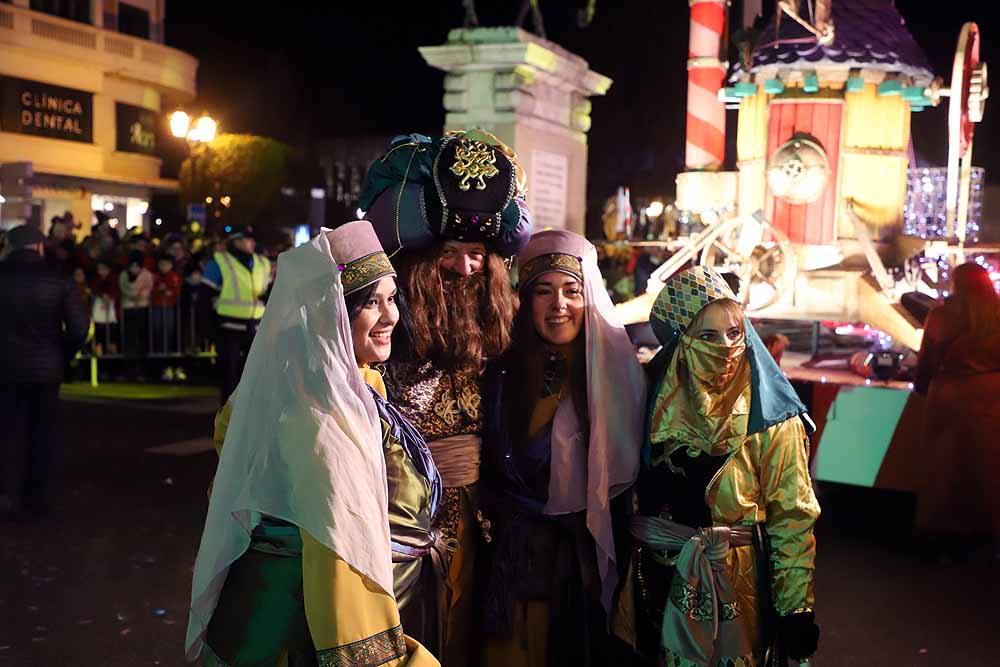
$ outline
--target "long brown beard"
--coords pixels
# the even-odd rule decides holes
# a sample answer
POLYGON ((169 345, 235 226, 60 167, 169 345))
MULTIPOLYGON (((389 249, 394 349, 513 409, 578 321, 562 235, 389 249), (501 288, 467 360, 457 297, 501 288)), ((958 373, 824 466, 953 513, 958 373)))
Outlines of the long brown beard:
POLYGON ((488 254, 484 270, 471 276, 456 276, 441 271, 437 263, 438 252, 434 252, 413 262, 405 271, 413 326, 413 351, 417 359, 430 359, 452 368, 479 366, 485 358, 502 354, 510 344, 510 331, 516 307, 516 297, 510 286, 506 268, 499 257, 488 254))
POLYGON ((457 355, 452 361, 463 363, 470 363, 483 357, 483 325, 480 319, 480 306, 485 296, 486 277, 481 272, 468 276, 443 276, 442 287, 444 311, 444 324, 440 331, 442 347, 436 352, 440 353, 449 350, 465 350, 465 354, 457 355))

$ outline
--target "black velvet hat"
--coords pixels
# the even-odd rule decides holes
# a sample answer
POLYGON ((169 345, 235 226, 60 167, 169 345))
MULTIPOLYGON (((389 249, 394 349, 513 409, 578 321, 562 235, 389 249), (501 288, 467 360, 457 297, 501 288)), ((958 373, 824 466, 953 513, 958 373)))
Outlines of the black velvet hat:
POLYGON ((433 210, 439 209, 439 234, 444 237, 467 242, 479 241, 490 242, 499 237, 503 212, 514 198, 517 186, 515 169, 510 159, 499 148, 472 137, 458 135, 446 137, 435 159, 433 170, 434 193, 425 191, 425 196, 437 196, 437 202, 427 201, 429 218, 434 223, 433 210))
POLYGON ((470 130, 435 139, 416 134, 394 137, 386 154, 372 165, 363 184, 359 205, 373 225, 381 243, 390 255, 404 248, 410 251, 421 251, 440 239, 484 243, 489 251, 508 258, 516 255, 526 244, 531 234, 531 216, 524 200, 526 178, 513 151, 494 136, 482 130, 470 130))

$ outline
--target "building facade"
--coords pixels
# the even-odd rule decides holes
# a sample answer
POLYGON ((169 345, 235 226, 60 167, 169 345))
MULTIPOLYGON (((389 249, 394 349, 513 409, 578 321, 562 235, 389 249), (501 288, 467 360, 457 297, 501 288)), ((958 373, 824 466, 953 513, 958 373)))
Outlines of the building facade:
POLYGON ((51 218, 69 211, 80 225, 77 234, 87 234, 97 211, 103 211, 120 232, 138 226, 149 227, 149 202, 153 193, 177 191, 176 180, 162 178, 157 144, 168 136, 166 113, 196 97, 197 59, 163 44, 164 0, 0 0, 0 164, 9 168, 14 163, 31 163, 21 190, 8 178, 0 187, 7 202, 0 210, 3 226, 8 227, 27 219, 48 228, 51 218))

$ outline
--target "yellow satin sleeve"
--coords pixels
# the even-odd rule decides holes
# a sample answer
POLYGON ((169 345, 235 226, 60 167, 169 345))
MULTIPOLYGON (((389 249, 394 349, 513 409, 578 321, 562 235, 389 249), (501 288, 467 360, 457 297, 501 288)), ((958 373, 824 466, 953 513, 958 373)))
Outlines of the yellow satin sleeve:
POLYGON ((359 369, 361 373, 363 380, 383 398, 387 398, 387 392, 382 375, 378 371, 367 366, 361 366, 359 369))
POLYGON ((439 663, 421 644, 403 634, 395 600, 304 530, 300 530, 303 544, 302 557, 304 595, 306 616, 311 636, 321 665, 331 664, 408 666, 413 667, 439 667, 439 663))
POLYGON ((801 421, 795 417, 765 432, 769 439, 762 442, 759 474, 762 498, 766 509, 766 525, 770 539, 773 574, 774 604, 779 614, 783 615, 812 609, 814 602, 814 576, 816 545, 812 529, 820 514, 819 505, 814 494, 808 468, 809 441, 801 421))
POLYGON ((213 441, 217 454, 221 456, 221 453, 231 417, 233 409, 233 401, 231 397, 216 414, 214 421, 213 441))

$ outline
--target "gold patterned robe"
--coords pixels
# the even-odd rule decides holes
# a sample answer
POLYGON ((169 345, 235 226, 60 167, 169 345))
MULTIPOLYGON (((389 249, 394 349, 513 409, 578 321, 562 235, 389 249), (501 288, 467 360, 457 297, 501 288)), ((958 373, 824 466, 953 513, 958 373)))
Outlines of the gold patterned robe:
MULTIPOLYGON (((482 390, 479 369, 473 368, 445 371, 430 361, 417 362, 390 362, 386 379, 389 393, 394 404, 424 437, 434 453, 435 441, 456 436, 477 436, 482 432, 481 402, 482 390)), ((474 630, 474 611, 471 607, 477 550, 481 536, 476 516, 477 489, 475 484, 464 486, 450 486, 446 471, 450 463, 435 453, 435 462, 444 479, 445 488, 441 504, 433 525, 454 548, 448 574, 451 596, 446 623, 445 648, 441 658, 444 664, 460 667, 468 664, 472 651, 471 640, 474 630)), ((474 459, 478 465, 478 450, 474 459)))
MULTIPOLYGON (((814 602, 815 541, 813 527, 820 514, 820 508, 813 491, 808 471, 809 440, 800 419, 794 417, 760 432, 746 437, 742 446, 733 451, 708 485, 704 496, 714 526, 766 524, 771 544, 772 590, 776 611, 782 616, 812 609, 814 602)), ((740 667, 756 667, 762 653, 755 566, 752 546, 731 548, 727 561, 727 573, 735 588, 736 604, 723 618, 739 627, 745 644, 754 648, 746 655, 715 655, 719 665, 731 664, 740 667)), ((671 590, 671 597, 685 613, 699 615, 697 591, 687 591, 674 585, 671 590)), ((697 667, 691 663, 668 651, 666 664, 671 667, 697 667)), ((662 446, 653 445, 653 460, 661 453, 662 446)), ((628 617, 632 611, 619 607, 628 617)), ((616 625, 622 629, 622 618, 616 625)))

